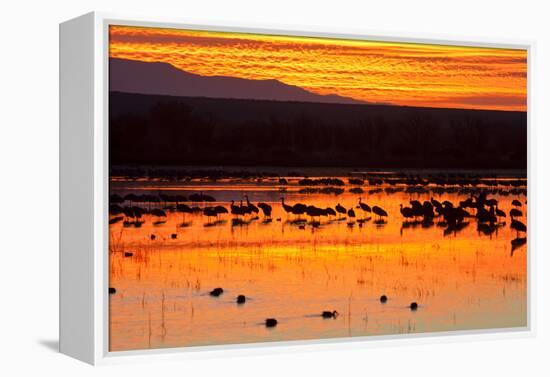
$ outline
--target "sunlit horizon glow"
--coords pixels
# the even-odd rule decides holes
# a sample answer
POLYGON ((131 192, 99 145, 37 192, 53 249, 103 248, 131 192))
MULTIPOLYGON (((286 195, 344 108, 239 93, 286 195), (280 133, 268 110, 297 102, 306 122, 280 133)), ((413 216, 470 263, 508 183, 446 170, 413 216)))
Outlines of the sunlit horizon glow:
POLYGON ((205 76, 229 76, 253 80, 274 79, 289 85, 295 85, 317 94, 334 94, 367 102, 410 106, 518 111, 527 111, 527 50, 522 50, 384 42, 221 32, 199 31, 121 26, 110 26, 110 57, 137 60, 148 62, 166 62, 184 71, 205 76))

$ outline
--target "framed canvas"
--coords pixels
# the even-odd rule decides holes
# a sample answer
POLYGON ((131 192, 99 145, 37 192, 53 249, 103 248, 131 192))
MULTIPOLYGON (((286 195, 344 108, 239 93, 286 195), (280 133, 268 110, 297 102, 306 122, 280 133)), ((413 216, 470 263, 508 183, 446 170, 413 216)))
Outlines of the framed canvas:
POLYGON ((419 342, 442 340, 532 335, 532 248, 528 239, 529 147, 531 134, 529 100, 531 42, 467 40, 436 36, 384 35, 353 30, 284 29, 273 25, 206 25, 190 22, 91 13, 60 24, 60 351, 91 364, 159 357, 186 357, 199 350, 205 354, 268 352, 301 348, 374 346, 386 342, 419 342))

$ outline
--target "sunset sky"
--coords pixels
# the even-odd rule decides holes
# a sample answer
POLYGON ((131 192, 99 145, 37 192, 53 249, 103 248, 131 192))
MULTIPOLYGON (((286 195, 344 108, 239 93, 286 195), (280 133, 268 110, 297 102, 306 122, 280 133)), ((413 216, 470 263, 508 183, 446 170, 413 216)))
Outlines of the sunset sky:
POLYGON ((415 106, 510 110, 526 111, 527 69, 527 52, 523 50, 497 49, 330 39, 168 29, 110 26, 110 57, 169 63, 182 70, 196 74, 208 76, 229 76, 250 79, 276 79, 286 84, 295 85, 317 94, 335 94, 368 102, 415 106))

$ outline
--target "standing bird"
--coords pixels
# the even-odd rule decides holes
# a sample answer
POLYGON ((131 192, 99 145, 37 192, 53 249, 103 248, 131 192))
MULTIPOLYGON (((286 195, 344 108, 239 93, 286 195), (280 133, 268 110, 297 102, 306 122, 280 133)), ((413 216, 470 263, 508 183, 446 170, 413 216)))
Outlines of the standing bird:
POLYGON ((321 216, 325 214, 325 210, 321 208, 314 206, 311 205, 306 207, 306 214, 311 217, 312 222, 313 222, 315 217, 318 217, 320 221, 320 216, 321 216))
POLYGON ((506 216, 505 212, 498 208, 498 205, 495 210, 495 213, 498 218, 505 218, 506 216))
POLYGON ((338 213, 343 214, 345 215, 347 212, 346 208, 340 205, 340 204, 339 202, 335 208, 338 213))
POLYGON ((257 205, 263 212, 265 217, 270 218, 271 218, 272 209, 271 205, 261 202, 257 205))
POLYGON ((527 228, 525 224, 517 220, 512 219, 510 227, 517 232, 517 238, 519 238, 519 232, 521 232, 525 233, 527 230, 527 228))
POLYGON ((372 211, 377 215, 379 216, 379 221, 382 221, 382 217, 386 217, 388 216, 387 212, 383 209, 377 206, 373 206, 375 207, 372 207, 372 211))
POLYGON ((369 213, 373 212, 372 211, 371 207, 367 204, 362 202, 362 198, 359 198, 358 208, 359 208, 363 210, 363 212, 369 213))
POLYGON ((403 217, 408 220, 414 217, 414 213, 412 208, 410 207, 403 207, 402 203, 401 205, 400 203, 400 211, 403 217))
POLYGON ((240 207, 236 205, 234 200, 232 200, 231 203, 230 207, 231 213, 232 214, 238 217, 244 215, 244 212, 241 207, 240 207))
POLYGON ((424 221, 429 221, 435 217, 435 214, 433 208, 434 208, 432 204, 428 201, 424 201, 423 205, 422 214, 424 218, 424 221))
POLYGON ((218 205, 214 207, 215 213, 219 215, 221 214, 228 213, 228 210, 224 207, 220 205, 218 205))
MULTIPOLYGON (((348 218, 349 216, 349 222, 346 224, 350 227, 352 227, 355 223, 354 219, 356 215, 355 216, 355 212, 351 207, 347 212, 348 218)), ((362 227, 362 222, 360 222, 359 226, 362 227)))
POLYGON ((191 208, 188 205, 181 203, 176 205, 176 211, 182 213, 182 221, 185 222, 185 214, 190 214, 193 212, 191 208))
POLYGON ((243 201, 241 199, 239 207, 243 214, 244 215, 250 215, 252 213, 252 209, 247 205, 243 205, 243 201))
POLYGON ((298 216, 299 217, 307 211, 307 207, 305 204, 301 203, 295 203, 293 207, 292 213, 298 216))
POLYGON ((478 211, 476 215, 478 222, 483 223, 489 223, 493 224, 497 221, 495 213, 494 206, 491 206, 489 211, 483 207, 481 207, 478 211))
POLYGON ((431 198, 430 201, 432 205, 436 208, 441 208, 442 206, 442 204, 437 200, 433 198, 431 198))
POLYGON ((512 208, 509 213, 511 218, 514 219, 514 217, 521 217, 523 216, 522 211, 519 210, 515 208, 512 208))
POLYGON ((327 207, 325 210, 325 214, 328 216, 336 216, 336 212, 331 207, 327 207))
POLYGON ((516 238, 511 241, 512 251, 512 256, 513 254, 514 250, 527 243, 527 238, 525 237, 521 237, 523 238, 516 238))
MULTIPOLYGON (((161 209, 156 208, 151 210, 150 214, 157 217, 158 219, 152 223, 155 225, 160 225, 165 223, 166 221, 166 216, 167 216, 165 211, 161 209)), ((141 217, 141 215, 137 216, 140 217, 141 217)))
POLYGON ((423 207, 421 203, 417 200, 411 200, 410 202, 413 213, 415 217, 422 216, 423 214, 423 207))
POLYGON ((284 210, 287 214, 289 214, 293 213, 293 207, 289 205, 286 204, 285 201, 284 197, 281 197, 281 203, 284 210))
POLYGON ((284 201, 284 198, 281 198, 281 202, 284 210, 288 213, 291 213, 299 217, 303 214, 306 213, 307 207, 306 205, 301 203, 297 203, 292 206, 287 205, 284 201))
POLYGON ((216 217, 217 219, 218 214, 215 208, 216 207, 205 207, 203 211, 203 213, 208 219, 209 224, 210 222, 210 218, 212 217, 216 217))
POLYGON ((489 207, 493 206, 497 206, 498 205, 498 201, 496 199, 492 198, 490 199, 486 199, 485 201, 485 205, 489 206, 489 207))
POLYGON ((442 202, 443 207, 453 208, 454 207, 453 203, 449 202, 451 201, 446 200, 442 202))
POLYGON ((253 204, 249 201, 248 195, 245 195, 245 200, 246 198, 247 205, 251 212, 255 213, 255 214, 259 213, 259 211, 258 207, 253 204))

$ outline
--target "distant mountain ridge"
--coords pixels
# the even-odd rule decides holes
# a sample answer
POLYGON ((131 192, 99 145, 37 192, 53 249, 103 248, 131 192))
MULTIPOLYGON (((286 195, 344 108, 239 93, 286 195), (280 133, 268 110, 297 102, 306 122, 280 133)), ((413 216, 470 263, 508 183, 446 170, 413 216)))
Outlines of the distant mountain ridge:
POLYGON ((201 97, 239 99, 249 99, 281 101, 352 104, 367 104, 369 103, 337 95, 321 95, 310 92, 300 87, 286 84, 274 79, 264 80, 253 80, 224 76, 202 76, 181 70, 168 63, 156 62, 146 62, 115 58, 110 58, 110 70, 109 87, 110 91, 131 93, 192 97, 201 97))

